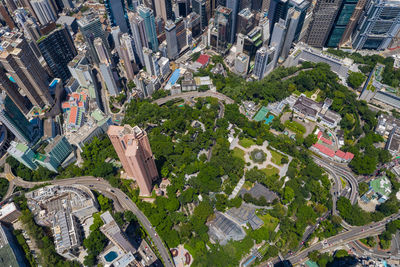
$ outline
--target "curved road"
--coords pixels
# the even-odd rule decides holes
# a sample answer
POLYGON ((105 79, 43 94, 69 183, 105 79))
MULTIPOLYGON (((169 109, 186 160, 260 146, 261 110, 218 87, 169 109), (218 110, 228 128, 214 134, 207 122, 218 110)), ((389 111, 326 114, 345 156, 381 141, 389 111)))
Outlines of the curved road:
POLYGON ((90 189, 93 189, 111 196, 118 201, 118 205, 119 205, 125 210, 131 210, 136 216, 148 233, 156 246, 165 266, 173 267, 174 265, 169 252, 151 224, 147 218, 137 207, 127 195, 118 188, 113 188, 108 182, 101 178, 97 178, 89 176, 83 176, 85 177, 80 177, 65 179, 55 180, 43 182, 28 182, 18 177, 17 177, 12 180, 12 184, 16 186, 20 186, 26 188, 31 188, 37 185, 45 183, 50 183, 56 185, 71 185, 78 184, 86 186, 90 189))
POLYGON ((152 102, 158 105, 162 105, 171 100, 177 99, 181 98, 185 100, 190 100, 191 98, 206 97, 214 97, 222 101, 224 101, 228 104, 233 104, 234 100, 220 93, 216 92, 209 91, 203 92, 191 91, 193 92, 188 92, 180 94, 169 96, 162 98, 156 100, 152 102))

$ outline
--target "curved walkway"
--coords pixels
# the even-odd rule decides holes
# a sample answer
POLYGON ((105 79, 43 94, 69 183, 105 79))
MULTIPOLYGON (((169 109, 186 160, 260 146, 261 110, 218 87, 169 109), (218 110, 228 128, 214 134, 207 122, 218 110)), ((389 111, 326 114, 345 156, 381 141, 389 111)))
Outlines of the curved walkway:
POLYGON ((206 97, 214 97, 222 101, 224 101, 228 104, 233 104, 234 102, 235 101, 228 97, 223 94, 216 92, 209 91, 203 92, 191 91, 193 92, 188 92, 171 96, 169 96, 162 98, 156 100, 152 102, 158 105, 162 105, 171 100, 177 99, 181 98, 187 101, 191 99, 191 98, 206 97))

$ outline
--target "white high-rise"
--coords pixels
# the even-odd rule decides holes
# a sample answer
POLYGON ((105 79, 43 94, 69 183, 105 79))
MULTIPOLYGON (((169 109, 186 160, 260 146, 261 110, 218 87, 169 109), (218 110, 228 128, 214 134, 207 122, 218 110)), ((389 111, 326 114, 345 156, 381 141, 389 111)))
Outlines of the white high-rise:
POLYGON ((54 10, 51 5, 50 1, 48 0, 32 0, 30 3, 38 19, 42 25, 45 25, 50 22, 55 21, 56 21, 57 17, 57 16, 54 10))

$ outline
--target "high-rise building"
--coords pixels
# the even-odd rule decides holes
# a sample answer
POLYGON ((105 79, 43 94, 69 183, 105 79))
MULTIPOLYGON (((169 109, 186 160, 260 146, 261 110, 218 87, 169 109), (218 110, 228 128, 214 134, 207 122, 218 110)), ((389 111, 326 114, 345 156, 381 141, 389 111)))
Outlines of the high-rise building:
POLYGON ((119 26, 115 26, 111 28, 111 33, 113 41, 114 45, 113 43, 115 49, 119 52, 120 44, 120 40, 119 40, 122 34, 120 30, 120 28, 119 26))
POLYGON ((8 76, 3 68, 0 68, 0 88, 7 93, 7 94, 22 113, 27 114, 29 111, 30 103, 19 93, 18 88, 18 87, 15 82, 12 82, 8 76))
POLYGON ((192 32, 192 36, 193 38, 197 38, 201 33, 201 19, 199 14, 192 12, 185 18, 186 22, 186 28, 192 32))
POLYGON ((264 46, 263 45, 256 53, 254 67, 253 73, 257 78, 261 80, 266 74, 268 69, 268 65, 273 59, 274 55, 273 51, 264 46))
POLYGON ((359 24, 353 36, 353 49, 367 49, 382 50, 386 49, 399 32, 400 28, 400 0, 371 0, 366 6, 364 14, 361 16, 359 24))
POLYGON ((288 7, 289 8, 293 7, 296 11, 300 12, 299 19, 299 20, 295 34, 294 41, 295 41, 299 40, 300 34, 302 30, 307 13, 308 9, 309 9, 311 4, 310 3, 308 0, 289 0, 288 7))
POLYGON ((143 18, 148 44, 146 44, 146 47, 148 47, 155 52, 158 51, 158 42, 155 24, 155 20, 154 15, 152 10, 142 5, 137 8, 137 10, 139 15, 143 18))
POLYGON ((178 12, 179 16, 184 18, 189 15, 190 11, 190 0, 177 0, 178 10, 178 12))
POLYGON ((65 136, 57 135, 49 145, 45 147, 45 153, 55 161, 56 161, 57 165, 61 165, 62 162, 70 155, 73 150, 73 148, 66 138, 65 136))
POLYGON ((254 28, 255 24, 255 14, 249 9, 251 8, 245 8, 240 11, 237 17, 237 33, 240 33, 245 35, 247 34, 254 28))
POLYGON ((358 1, 359 0, 344 0, 334 22, 329 36, 327 41, 326 46, 331 47, 337 47, 339 44, 347 27, 355 9, 357 5, 358 1))
POLYGON ((10 146, 7 151, 13 157, 21 163, 30 169, 33 170, 37 169, 38 166, 35 161, 35 152, 28 147, 27 145, 13 141, 12 141, 10 146))
POLYGON ((16 137, 20 141, 26 144, 29 144, 35 141, 37 138, 38 133, 33 131, 33 129, 30 123, 19 109, 7 95, 3 92, 0 96, 0 120, 16 137))
POLYGON ((313 12, 312 20, 309 25, 305 39, 306 43, 312 46, 319 47, 323 47, 325 44, 329 35, 338 12, 343 0, 320 0, 322 1, 317 1, 313 12))
POLYGON ((7 26, 12 30, 15 28, 15 24, 12 18, 5 7, 3 3, 0 3, 0 14, 7 26))
POLYGON ((226 7, 220 6, 219 5, 216 11, 215 20, 214 22, 217 29, 218 35, 218 46, 220 49, 227 46, 228 43, 232 43, 232 37, 231 33, 232 27, 231 28, 232 22, 232 18, 233 14, 231 9, 226 7))
POLYGON ((112 26, 119 26, 121 31, 122 32, 126 33, 129 31, 127 19, 126 9, 123 0, 105 0, 105 5, 107 12, 108 16, 112 26))
POLYGON ((157 60, 153 53, 150 49, 146 48, 143 48, 144 60, 144 64, 146 68, 146 72, 152 76, 154 76, 158 77, 160 73, 159 65, 157 64, 157 60))
POLYGON ((54 76, 61 79, 64 83, 72 76, 68 68, 68 63, 75 57, 77 53, 71 36, 68 30, 63 26, 57 28, 47 35, 40 38, 37 42, 39 48, 46 62, 54 76))
POLYGON ((164 18, 162 19, 166 22, 168 20, 174 20, 174 15, 172 9, 172 0, 156 0, 155 3, 156 15, 159 17, 164 18))
POLYGON ((168 58, 172 60, 176 59, 178 57, 179 53, 178 48, 176 31, 176 27, 175 23, 170 20, 166 21, 165 30, 167 45, 167 50, 168 58))
POLYGON ((300 17, 300 12, 294 9, 295 8, 290 8, 288 12, 287 21, 286 20, 287 29, 286 34, 282 48, 281 53, 281 57, 283 60, 286 59, 289 53, 291 47, 295 38, 295 36, 300 17))
POLYGON ((57 19, 57 14, 50 2, 50 0, 30 0, 30 4, 36 15, 39 21, 42 25, 45 25, 51 22, 55 22, 57 19))
POLYGON ((82 53, 83 54, 78 54, 68 65, 68 67, 72 75, 79 84, 81 86, 85 88, 89 88, 90 85, 94 85, 94 76, 92 71, 92 67, 90 66, 88 58, 82 53))
POLYGON ((14 1, 15 0, 5 0, 5 3, 9 11, 9 12, 13 13, 14 11, 18 9, 18 7, 14 1))
POLYGON ((246 76, 248 71, 248 67, 250 59, 249 56, 243 53, 237 53, 235 60, 235 66, 234 64, 235 69, 235 73, 241 76, 246 76))
POLYGON ((107 133, 114 147, 128 177, 136 181, 140 189, 140 194, 148 196, 151 195, 152 189, 152 182, 158 179, 158 174, 154 159, 146 132, 137 126, 132 127, 128 125, 123 126, 110 126, 107 133))
POLYGON ((78 25, 85 41, 88 46, 89 50, 89 54, 92 61, 93 62, 97 64, 99 63, 99 60, 97 56, 95 48, 93 43, 95 38, 99 37, 102 39, 103 43, 107 49, 109 48, 107 39, 107 35, 105 31, 103 30, 102 25, 98 17, 93 14, 91 14, 79 20, 78 21, 78 25))
POLYGON ((143 18, 141 17, 136 13, 130 12, 128 15, 132 34, 134 42, 135 42, 136 56, 140 59, 135 62, 139 61, 142 66, 144 65, 143 51, 143 47, 146 47, 148 44, 145 27, 143 18))
POLYGON ((288 8, 288 4, 289 0, 270 0, 270 5, 268 11, 268 18, 270 21, 270 31, 273 32, 273 29, 275 25, 275 23, 279 22, 280 19, 286 19, 287 12, 288 8))
POLYGON ((120 88, 118 87, 116 82, 112 71, 112 67, 110 63, 101 63, 99 64, 100 72, 106 85, 108 91, 111 96, 117 96, 120 92, 120 88))
POLYGON ((97 37, 93 42, 96 53, 99 59, 99 62, 104 64, 111 63, 110 56, 107 49, 106 48, 103 43, 102 39, 99 37, 97 37))
POLYGON ((231 9, 232 13, 231 18, 231 26, 229 43, 233 44, 235 40, 236 36, 236 31, 237 27, 236 26, 237 20, 237 16, 239 12, 239 4, 240 0, 226 0, 226 7, 230 9, 231 9))
POLYGON ((273 62, 272 64, 275 66, 277 62, 282 49, 285 38, 287 28, 286 25, 286 21, 282 19, 280 19, 278 23, 275 23, 275 26, 271 36, 270 45, 270 47, 274 47, 275 48, 275 52, 273 62))
POLYGON ((259 25, 261 28, 262 34, 262 38, 263 44, 268 45, 270 37, 270 28, 269 23, 270 25, 269 19, 266 17, 265 17, 260 20, 259 25))
POLYGON ((0 54, 0 61, 8 73, 27 97, 31 103, 42 108, 46 105, 51 106, 54 102, 48 90, 48 75, 36 57, 28 43, 23 37, 21 33, 16 34, 6 34, 2 36, 3 40, 2 46, 3 50, 0 54))
POLYGON ((135 61, 134 44, 134 42, 132 38, 129 34, 126 33, 121 36, 121 41, 120 39, 121 45, 121 57, 123 61, 123 64, 125 68, 126 74, 128 80, 134 80, 135 70, 136 69, 137 69, 135 61))
POLYGON ((365 0, 358 0, 357 4, 353 13, 350 19, 342 36, 342 38, 339 43, 339 46, 344 46, 346 45, 350 46, 350 38, 355 29, 360 18, 364 11, 365 4, 369 1, 365 0))
POLYGON ((206 5, 206 0, 192 0, 192 8, 193 12, 197 13, 201 18, 201 28, 204 30, 208 25, 208 19, 206 5))

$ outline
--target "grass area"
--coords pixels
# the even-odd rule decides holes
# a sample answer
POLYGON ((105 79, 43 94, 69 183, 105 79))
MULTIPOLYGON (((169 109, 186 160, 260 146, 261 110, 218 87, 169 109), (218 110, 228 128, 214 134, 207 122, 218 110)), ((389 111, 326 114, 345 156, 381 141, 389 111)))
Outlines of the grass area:
POLYGON ((269 214, 264 214, 266 215, 259 216, 260 218, 264 223, 263 227, 264 227, 270 231, 274 231, 277 226, 280 220, 274 217, 269 214))
POLYGON ((256 145, 256 144, 252 139, 246 138, 241 139, 239 141, 239 145, 245 148, 248 148, 252 146, 252 145, 256 145))
POLYGON ((346 182, 342 177, 340 177, 342 188, 345 188, 347 183, 346 182))
POLYGON ((280 153, 274 150, 270 150, 271 156, 272 156, 271 161, 275 164, 281 166, 282 166, 281 161, 284 156, 280 153))
POLYGON ((235 147, 233 150, 233 155, 238 158, 240 158, 244 160, 244 157, 245 153, 242 149, 235 147))
POLYGON ((284 122, 284 126, 290 130, 298 134, 299 134, 303 135, 306 131, 306 127, 301 124, 295 121, 292 121, 288 120, 284 122))
POLYGON ((262 171, 268 176, 275 175, 273 174, 278 174, 279 172, 279 170, 273 166, 271 165, 267 165, 267 167, 263 169, 260 170, 262 171))
POLYGON ((317 90, 309 91, 301 92, 297 90, 296 90, 292 93, 294 94, 298 96, 299 96, 303 93, 305 95, 309 98, 311 98, 311 97, 315 92, 317 90))
POLYGON ((244 189, 249 190, 253 187, 253 183, 249 181, 245 181, 244 185, 243 186, 244 189))

